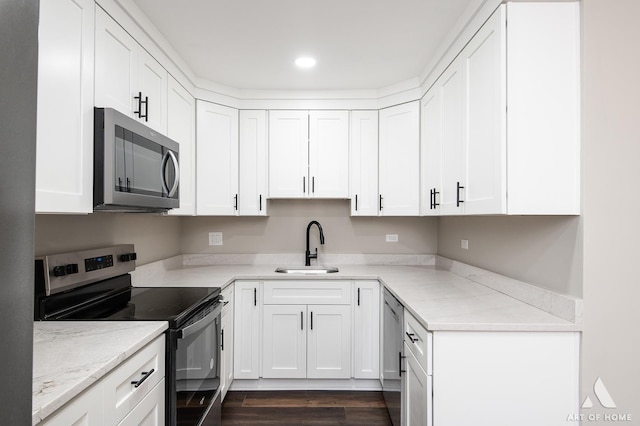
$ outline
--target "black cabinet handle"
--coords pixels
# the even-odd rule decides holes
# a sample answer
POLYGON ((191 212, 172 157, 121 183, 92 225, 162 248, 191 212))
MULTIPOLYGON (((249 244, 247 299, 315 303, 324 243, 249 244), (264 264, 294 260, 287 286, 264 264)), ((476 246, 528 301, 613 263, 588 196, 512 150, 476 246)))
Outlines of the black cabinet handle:
POLYGON ((313 329, 313 313, 311 310, 310 319, 310 327, 312 331, 313 329))
POLYGON ((148 96, 146 96, 144 101, 140 101, 142 102, 140 103, 145 105, 145 114, 140 116, 140 118, 144 118, 146 123, 147 122, 148 122, 149 115, 148 111, 149 107, 149 100, 148 96))
POLYGON ((415 338, 415 334, 413 333, 406 332, 405 334, 407 335, 412 343, 415 343, 419 341, 419 340, 416 336, 415 338))
POLYGON ((460 194, 460 190, 465 188, 465 187, 460 185, 460 182, 457 182, 457 190, 456 203, 456 207, 460 207, 460 204, 465 202, 463 201, 465 200, 461 200, 460 194))
POLYGON ((355 198, 355 211, 358 211, 358 196, 356 193, 355 198))
POLYGON ((357 305, 360 306, 360 288, 358 288, 357 291, 357 305))
POLYGON ((433 195, 434 209, 440 205, 439 201, 438 203, 437 201, 437 197, 440 193, 435 187, 433 190, 434 197, 433 195))
POLYGON ((313 176, 312 179, 312 193, 315 193, 315 176, 313 176))
POLYGON ((434 207, 434 190, 432 189, 430 189, 430 209, 433 209, 434 207))
POLYGON ((383 207, 383 199, 382 195, 379 195, 379 210, 382 211, 383 207))
POLYGON ((406 358, 403 355, 402 357, 402 352, 399 352, 399 375, 400 377, 402 373, 406 372, 406 370, 403 370, 402 367, 402 359, 406 358))
POLYGON ((234 208, 237 212, 238 208, 238 194, 235 194, 234 199, 234 208))
POLYGON ((260 193, 259 198, 259 211, 262 211, 262 196, 260 193))
POLYGON ((126 192, 131 192, 130 183, 130 179, 128 178, 126 178, 126 192))
POLYGON ((139 118, 142 118, 142 94, 140 91, 137 96, 134 97, 134 99, 138 101, 138 103, 137 110, 133 112, 135 113, 133 114, 137 114, 139 118))
POLYGON ((306 193, 306 177, 303 176, 303 193, 306 193))
POLYGON ((135 385, 134 387, 136 388, 140 386, 143 382, 147 380, 147 379, 155 370, 156 369, 151 369, 150 371, 140 373, 144 376, 138 381, 131 381, 131 384, 135 385))
POLYGON ((254 288, 254 306, 257 306, 257 288, 254 288))
POLYGON ((224 351, 224 329, 222 329, 221 332, 221 351, 224 351))
POLYGON ((304 315, 302 314, 304 314, 301 310, 301 330, 305 329, 303 327, 303 321, 304 315))

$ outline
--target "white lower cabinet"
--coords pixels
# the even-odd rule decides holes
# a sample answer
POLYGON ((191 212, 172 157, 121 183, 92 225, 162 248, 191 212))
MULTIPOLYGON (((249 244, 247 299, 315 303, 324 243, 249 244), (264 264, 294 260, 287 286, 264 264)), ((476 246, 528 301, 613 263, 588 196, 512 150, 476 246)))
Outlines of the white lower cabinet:
POLYGON ((44 421, 43 425, 51 426, 56 425, 64 426, 73 425, 163 425, 165 421, 165 335, 163 334, 130 357, 99 381, 44 421))
POLYGON ((433 423, 432 415, 433 409, 433 401, 432 397, 433 387, 433 382, 432 377, 427 374, 405 342, 405 349, 406 365, 404 382, 405 398, 405 422, 406 426, 431 426, 433 423))
POLYGON ((223 304, 221 318, 221 369, 220 373, 221 385, 221 398, 224 399, 234 377, 233 365, 234 333, 234 284, 231 284, 222 291, 223 304))
POLYGON ((263 316, 263 357, 262 362, 263 378, 306 378, 306 331, 305 326, 307 315, 307 305, 265 305, 263 316))
POLYGON ((354 283, 353 310, 353 349, 354 365, 353 377, 357 379, 379 379, 380 349, 380 285, 378 281, 357 281, 354 283))
POLYGON ((258 379, 260 371, 260 315, 261 308, 260 295, 260 283, 255 281, 236 281, 234 293, 234 337, 233 341, 234 349, 233 363, 234 379, 258 379))

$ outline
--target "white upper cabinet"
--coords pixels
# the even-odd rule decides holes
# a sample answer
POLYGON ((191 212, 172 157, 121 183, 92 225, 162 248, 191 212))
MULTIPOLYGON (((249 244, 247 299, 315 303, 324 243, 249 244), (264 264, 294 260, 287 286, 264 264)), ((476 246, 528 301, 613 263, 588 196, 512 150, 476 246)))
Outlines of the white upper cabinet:
POLYGON ((351 211, 351 216, 378 216, 378 140, 378 111, 352 111, 350 123, 350 154, 349 158, 351 211))
POLYGON ((349 198, 349 111, 269 111, 269 198, 349 198))
POLYGON ((170 210, 168 214, 179 215, 196 215, 196 204, 195 147, 195 98, 177 82, 173 77, 169 76, 167 106, 168 104, 167 123, 167 136, 179 143, 179 154, 180 176, 179 188, 180 200, 180 208, 170 210))
POLYGON ((238 110, 204 101, 197 100, 196 104, 197 114, 196 136, 197 146, 197 206, 196 210, 198 215, 222 215, 233 216, 238 214, 238 110))
POLYGON ((116 22, 101 8, 97 6, 95 18, 96 31, 95 42, 95 102, 97 107, 110 107, 135 118, 152 128, 166 135, 167 123, 167 83, 168 75, 165 69, 152 57, 116 22))
POLYGON ((511 3, 499 7, 422 99, 422 214, 579 214, 580 197, 579 168, 579 6, 575 3, 511 3), (441 161, 437 165, 438 146, 441 161))
POLYGON ((94 2, 87 0, 58 0, 40 2, 38 69, 36 183, 35 212, 40 213, 89 213, 93 211, 93 126, 94 84, 93 80, 94 58, 94 2))
POLYGON ((311 184, 309 196, 323 198, 349 198, 349 111, 310 111, 309 116, 309 177, 311 184))
POLYGON ((269 111, 269 198, 304 198, 308 192, 308 111, 269 111))
POLYGON ((415 216, 419 215, 420 195, 419 165, 420 137, 419 101, 412 102, 380 110, 379 117, 379 203, 378 207, 381 215, 388 216, 415 216))
POLYGON ((267 112, 263 110, 240 110, 239 115, 239 194, 238 205, 239 215, 266 216, 267 207, 267 112))

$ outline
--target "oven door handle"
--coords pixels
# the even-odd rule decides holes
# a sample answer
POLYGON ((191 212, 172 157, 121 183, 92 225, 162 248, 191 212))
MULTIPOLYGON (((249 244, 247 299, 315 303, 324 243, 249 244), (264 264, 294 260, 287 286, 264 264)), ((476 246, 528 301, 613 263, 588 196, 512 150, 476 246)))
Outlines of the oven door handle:
POLYGON ((216 302, 214 309, 208 314, 201 319, 196 322, 185 327, 180 330, 180 338, 186 338, 198 332, 207 326, 214 321, 217 317, 221 315, 222 307, 222 303, 216 302))

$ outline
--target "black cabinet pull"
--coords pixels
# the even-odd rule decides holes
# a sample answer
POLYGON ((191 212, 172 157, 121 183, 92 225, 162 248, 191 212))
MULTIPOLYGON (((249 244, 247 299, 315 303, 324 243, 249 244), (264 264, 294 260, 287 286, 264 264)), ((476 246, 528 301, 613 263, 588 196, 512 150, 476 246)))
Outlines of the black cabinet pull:
POLYGON ((402 359, 406 358, 403 355, 402 357, 402 352, 399 352, 399 375, 400 377, 402 373, 406 372, 406 370, 403 370, 402 367, 402 359))
POLYGON ((379 195, 379 210, 382 211, 383 207, 383 199, 382 195, 379 195))
POLYGON ((306 193, 306 177, 303 176, 303 193, 306 193))
POLYGON ((312 331, 313 329, 313 313, 311 310, 310 319, 310 327, 312 331))
POLYGON ((131 192, 130 185, 130 179, 128 178, 126 178, 126 192, 131 192))
POLYGON ((440 205, 439 201, 438 203, 437 201, 437 197, 440 193, 440 191, 439 193, 435 187, 433 190, 434 195, 433 198, 434 205, 434 209, 440 205))
POLYGON ((304 314, 301 310, 301 330, 305 329, 303 327, 303 321, 304 315, 302 314, 304 314))
POLYGON ((149 115, 148 111, 149 107, 149 100, 148 96, 146 96, 144 101, 141 101, 140 103, 145 105, 145 113, 140 115, 140 118, 144 118, 146 123, 147 122, 148 122, 149 115))
POLYGON ((315 193, 315 176, 313 176, 312 179, 312 193, 315 193))
POLYGON ((412 343, 415 343, 419 341, 419 340, 416 336, 415 338, 415 334, 413 333, 406 332, 406 334, 409 338, 412 343))
POLYGON ((146 381, 149 376, 155 371, 155 369, 151 369, 150 371, 141 373, 143 376, 140 380, 136 381, 131 381, 131 384, 136 385, 133 387, 137 388, 145 381, 146 381))
POLYGON ((137 114, 139 118, 142 118, 142 94, 140 91, 137 96, 134 97, 134 99, 138 101, 138 103, 137 110, 133 112, 135 113, 133 114, 137 114))
POLYGON ((224 329, 222 329, 221 332, 221 351, 224 351, 224 329))
POLYGON ((257 306, 257 288, 254 288, 254 306, 257 306))
POLYGON ((234 208, 237 212, 238 208, 238 194, 235 194, 234 199, 234 208))
POLYGON ((357 305, 360 306, 360 288, 358 288, 357 291, 357 305))
POLYGON ((260 193, 259 198, 259 211, 262 211, 262 196, 260 193))
POLYGON ((123 191, 122 188, 122 180, 119 176, 118 179, 118 191, 122 192, 123 191))
POLYGON ((430 189, 430 209, 434 209, 434 190, 432 189, 430 189))
POLYGON ((358 196, 356 193, 355 198, 355 211, 358 211, 358 196))
POLYGON ((465 188, 465 187, 460 185, 460 182, 457 182, 457 190, 456 203, 456 207, 460 207, 460 204, 465 202, 463 201, 465 200, 461 200, 460 194, 460 190, 465 188))

